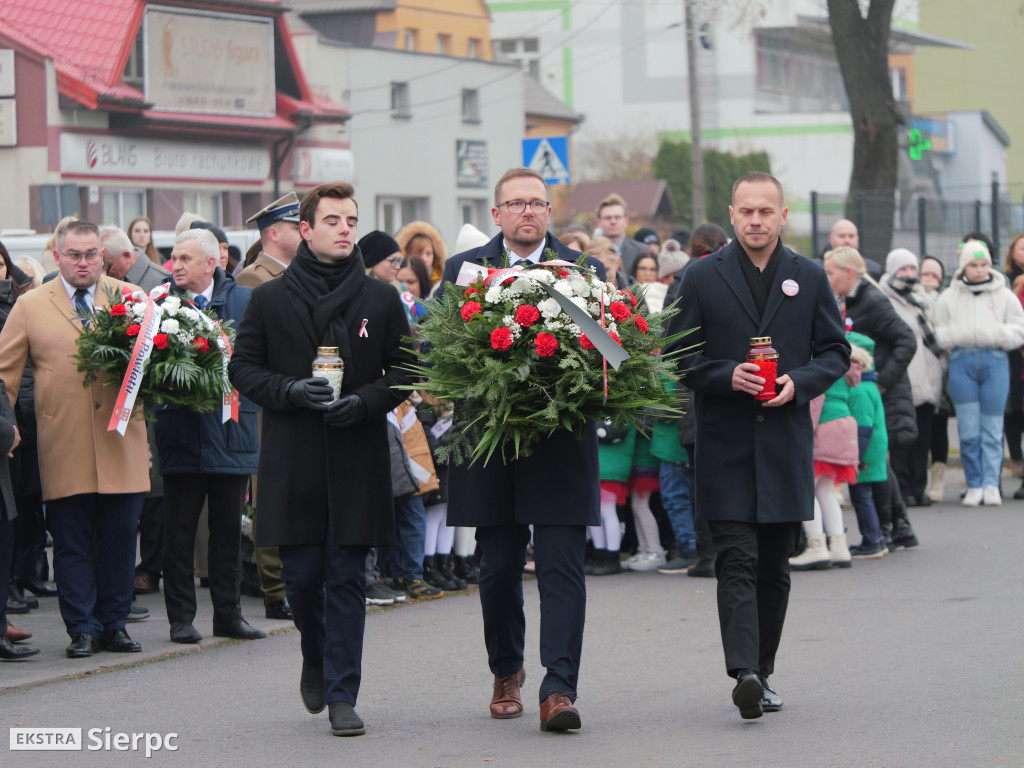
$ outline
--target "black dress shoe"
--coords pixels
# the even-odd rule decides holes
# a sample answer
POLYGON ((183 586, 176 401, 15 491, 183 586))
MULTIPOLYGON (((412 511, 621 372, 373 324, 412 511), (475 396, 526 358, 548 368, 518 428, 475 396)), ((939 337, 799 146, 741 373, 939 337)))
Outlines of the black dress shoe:
POLYGON ((8 594, 9 602, 11 600, 25 604, 30 609, 39 609, 39 603, 36 598, 26 595, 22 589, 16 583, 9 583, 8 594))
POLYGON ((265 613, 266 619, 287 620, 293 620, 293 615, 286 598, 266 605, 265 613))
POLYGON ((300 678, 300 694, 305 708, 312 714, 319 714, 325 707, 325 686, 322 665, 313 665, 303 661, 302 670, 300 678))
POLYGON ((17 579, 16 583, 22 590, 26 590, 38 597, 53 597, 57 595, 56 588, 49 586, 45 581, 39 580, 17 579))
POLYGON ((72 643, 66 648, 66 654, 68 658, 82 658, 87 657, 99 652, 100 648, 98 639, 89 633, 77 633, 72 638, 72 643))
POLYGON ((763 715, 762 702, 764 691, 760 678, 756 673, 747 670, 740 672, 737 676, 737 682, 732 693, 733 703, 739 708, 742 719, 756 719, 763 715))
POLYGON ((231 624, 225 625, 220 625, 214 624, 213 631, 214 636, 227 637, 246 640, 261 639, 266 637, 265 633, 253 627, 243 619, 240 618, 231 624))
POLYGON ((170 631, 170 638, 172 642, 183 644, 194 644, 202 641, 202 636, 191 623, 177 622, 172 624, 170 631))
POLYGON ((27 658, 35 655, 39 653, 40 649, 16 645, 9 640, 4 635, 0 635, 0 660, 11 661, 15 661, 27 658))
POLYGON ((764 712, 773 712, 780 711, 783 707, 783 702, 782 697, 771 687, 768 676, 760 676, 760 680, 763 688, 762 707, 764 712))
POLYGON ((100 648, 105 651, 121 653, 136 653, 141 651, 141 645, 130 637, 125 629, 105 630, 100 639, 100 648))
POLYGON ((353 736, 365 734, 364 723, 355 712, 353 705, 346 702, 338 702, 329 704, 329 715, 332 735, 339 736, 353 736))
POLYGON ((30 612, 29 606, 23 601, 15 600, 9 595, 7 600, 5 613, 9 614, 24 615, 30 612))

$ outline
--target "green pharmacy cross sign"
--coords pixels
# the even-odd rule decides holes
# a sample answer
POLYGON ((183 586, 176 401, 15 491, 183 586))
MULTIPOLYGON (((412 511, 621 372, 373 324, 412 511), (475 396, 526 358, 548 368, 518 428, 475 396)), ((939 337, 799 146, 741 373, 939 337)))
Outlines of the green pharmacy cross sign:
POLYGON ((909 130, 909 154, 911 159, 916 160, 921 160, 924 151, 931 149, 931 140, 924 138, 921 130, 915 128, 909 130))

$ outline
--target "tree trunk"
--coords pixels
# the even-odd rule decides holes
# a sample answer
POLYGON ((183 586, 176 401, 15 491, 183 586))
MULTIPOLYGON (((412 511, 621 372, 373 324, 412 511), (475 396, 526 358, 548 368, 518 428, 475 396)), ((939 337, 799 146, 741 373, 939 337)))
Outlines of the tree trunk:
POLYGON ((898 178, 898 126, 903 122, 893 97, 888 64, 888 45, 894 0, 871 0, 866 19, 861 13, 858 0, 828 0, 829 19, 837 58, 848 98, 854 131, 854 154, 846 214, 859 227, 861 255, 883 262, 891 246, 894 222, 895 194, 898 178))

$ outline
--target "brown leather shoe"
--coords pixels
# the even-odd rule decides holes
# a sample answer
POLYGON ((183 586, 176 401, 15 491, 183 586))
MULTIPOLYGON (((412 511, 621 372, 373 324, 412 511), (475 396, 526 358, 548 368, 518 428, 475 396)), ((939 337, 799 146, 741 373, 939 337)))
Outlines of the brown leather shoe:
POLYGON ((31 638, 33 636, 32 633, 22 629, 17 628, 12 624, 8 623, 7 630, 4 636, 11 642, 21 642, 31 638))
POLYGON ((491 717, 497 719, 510 719, 520 717, 523 711, 520 688, 525 680, 525 669, 521 669, 516 675, 502 677, 494 676, 493 691, 490 709, 491 717))
POLYGON ((566 693, 552 693, 540 704, 540 728, 544 731, 563 731, 581 728, 580 714, 566 693))
POLYGON ((135 576, 134 585, 134 594, 140 595, 156 593, 158 590, 158 582, 151 574, 144 572, 140 572, 135 576))

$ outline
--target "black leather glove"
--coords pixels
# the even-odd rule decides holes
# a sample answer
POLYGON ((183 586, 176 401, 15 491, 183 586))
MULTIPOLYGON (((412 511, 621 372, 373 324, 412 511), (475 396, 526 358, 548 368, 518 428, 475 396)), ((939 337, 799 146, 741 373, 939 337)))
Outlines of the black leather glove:
POLYGON ((315 377, 313 378, 301 379, 290 384, 287 393, 287 399, 294 408, 305 408, 315 410, 325 410, 334 397, 333 390, 325 378, 315 377))
POLYGON ((338 427, 348 427, 366 421, 366 405, 357 394, 350 394, 342 397, 328 407, 324 415, 324 420, 328 425, 338 427))

